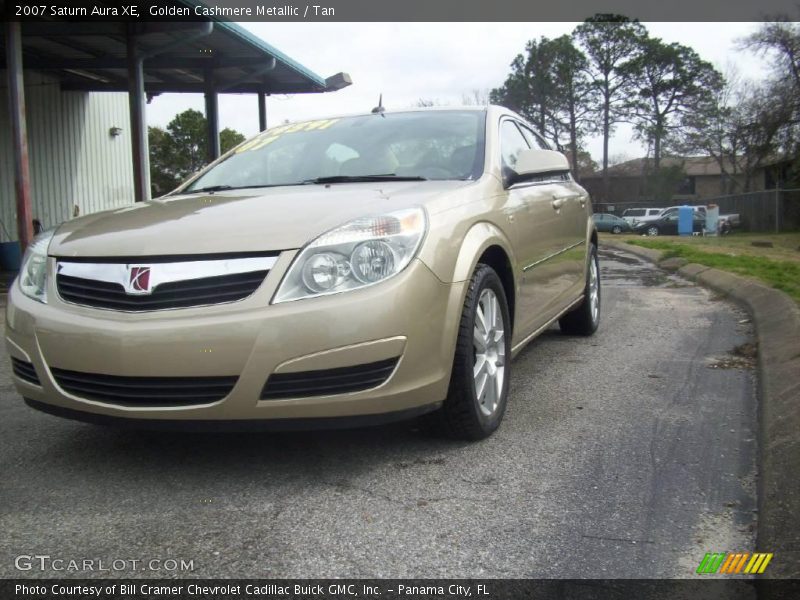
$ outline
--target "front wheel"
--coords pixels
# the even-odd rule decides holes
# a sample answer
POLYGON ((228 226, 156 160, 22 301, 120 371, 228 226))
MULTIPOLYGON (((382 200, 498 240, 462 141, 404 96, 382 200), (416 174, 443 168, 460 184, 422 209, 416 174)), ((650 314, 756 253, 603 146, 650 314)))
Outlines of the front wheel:
POLYGON ((470 282, 464 303, 447 397, 441 409, 433 416, 444 433, 457 439, 478 440, 488 437, 499 427, 506 409, 510 376, 511 335, 510 316, 504 288, 497 273, 488 265, 478 264, 470 282))
POLYGON ((600 317, 600 280, 597 250, 594 244, 589 244, 589 260, 584 291, 584 299, 579 306, 562 316, 558 323, 563 333, 574 335, 590 336, 598 329, 600 317))
POLYGON ((618 225, 614 225, 611 231, 614 234, 621 234, 622 232, 622 228, 618 225))
POLYGON ((657 226, 649 226, 646 231, 647 235, 650 236, 658 236, 660 232, 657 226))

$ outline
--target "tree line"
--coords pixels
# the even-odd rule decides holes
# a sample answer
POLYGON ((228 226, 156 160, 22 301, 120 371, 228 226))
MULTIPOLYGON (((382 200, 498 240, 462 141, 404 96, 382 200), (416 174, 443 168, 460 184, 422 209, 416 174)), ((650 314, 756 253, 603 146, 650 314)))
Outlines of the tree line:
MULTIPOLYGON (((151 185, 152 197, 158 197, 171 191, 208 163, 207 154, 207 120, 201 111, 189 109, 174 117, 165 128, 155 127, 148 127, 151 185)), ((224 128, 219 132, 221 153, 225 153, 246 139, 244 135, 230 128, 224 128)))
POLYGON ((754 172, 771 161, 789 160, 794 163, 791 176, 797 177, 798 138, 800 118, 800 24, 783 19, 762 24, 756 32, 739 41, 739 45, 769 59, 770 74, 758 82, 743 79, 734 72, 722 74, 692 48, 651 36, 644 24, 618 15, 598 14, 576 27, 571 34, 555 38, 539 37, 528 42, 523 53, 516 55, 503 85, 491 91, 490 101, 515 110, 536 125, 544 135, 566 151, 577 174, 585 139, 591 135, 601 135, 603 143, 601 170, 606 198, 609 190, 609 141, 619 123, 632 123, 636 138, 646 146, 655 178, 662 172, 661 163, 664 156, 699 154, 711 156, 720 167, 725 193, 749 190, 754 172), (737 174, 744 178, 743 190, 738 190, 737 174))

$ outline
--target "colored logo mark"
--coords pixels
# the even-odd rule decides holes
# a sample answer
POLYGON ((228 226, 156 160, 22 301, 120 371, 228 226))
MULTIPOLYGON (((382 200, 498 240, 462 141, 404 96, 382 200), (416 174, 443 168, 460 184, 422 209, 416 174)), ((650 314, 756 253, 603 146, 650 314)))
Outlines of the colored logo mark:
POLYGON ((763 574, 767 566, 773 557, 773 553, 706 553, 696 571, 699 574, 763 574))

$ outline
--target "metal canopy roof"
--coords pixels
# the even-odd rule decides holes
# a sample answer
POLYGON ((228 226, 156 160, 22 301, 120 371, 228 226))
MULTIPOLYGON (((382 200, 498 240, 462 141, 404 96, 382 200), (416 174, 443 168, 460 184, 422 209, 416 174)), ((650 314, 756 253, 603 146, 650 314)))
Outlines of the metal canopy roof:
MULTIPOLYGON (((208 157, 211 162, 220 155, 218 93, 252 93, 258 96, 259 129, 267 129, 265 95, 308 93, 335 91, 351 84, 350 76, 343 72, 324 79, 234 23, 215 17, 197 16, 193 8, 203 6, 202 0, 168 0, 171 5, 181 4, 192 15, 188 18, 135 21, 69 21, 57 17, 21 22, 8 20, 3 23, 4 34, 0 40, 0 61, 5 64, 9 91, 9 107, 13 143, 19 237, 23 248, 32 240, 30 175, 24 93, 24 69, 37 70, 56 76, 63 91, 115 91, 128 93, 131 133, 135 201, 146 201, 150 197, 145 96, 175 92, 203 93, 205 97, 208 157)), ((142 0, 138 6, 142 14, 149 14, 149 6, 157 0, 142 0)), ((95 0, 92 4, 118 8, 106 0, 95 0)), ((4 14, 5 0, 0 0, 0 13, 4 14)))
MULTIPOLYGON (((63 90, 86 91, 129 91, 126 43, 130 35, 135 36, 137 48, 144 58, 145 91, 149 94, 174 92, 221 93, 311 93, 337 90, 350 84, 350 76, 340 73, 327 79, 323 78, 234 23, 208 18, 201 20, 198 16, 196 21, 162 21, 127 24, 123 22, 69 22, 61 20, 28 22, 22 24, 24 68, 45 71, 58 76, 63 90)), ((5 43, 0 48, 0 60, 5 61, 5 43)), ((194 5, 193 0, 182 0, 188 5, 194 5)))

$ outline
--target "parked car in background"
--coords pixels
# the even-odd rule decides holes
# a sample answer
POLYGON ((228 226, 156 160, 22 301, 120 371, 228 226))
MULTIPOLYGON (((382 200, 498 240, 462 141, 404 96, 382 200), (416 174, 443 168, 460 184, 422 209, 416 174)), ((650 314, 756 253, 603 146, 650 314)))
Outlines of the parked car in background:
POLYGON ((622 218, 628 222, 632 226, 638 222, 645 222, 654 220, 658 218, 662 210, 659 208, 631 208, 623 210, 622 218))
POLYGON ((277 126, 236 147, 172 193, 149 202, 74 219, 36 238, 27 250, 20 273, 9 292, 5 334, 17 390, 30 406, 55 415, 90 421, 146 426, 308 428, 378 423, 425 414, 447 435, 470 440, 485 438, 501 424, 508 400, 512 357, 556 321, 566 334, 589 336, 596 331, 600 317, 600 285, 596 234, 588 192, 572 178, 567 157, 551 148, 522 117, 498 106, 464 109, 425 109, 341 117, 277 126))
POLYGON ((632 231, 632 227, 627 221, 620 217, 609 213, 595 213, 593 216, 594 223, 598 231, 603 232, 609 232, 615 234, 619 234, 632 231))
MULTIPOLYGON (((664 216, 652 221, 637 224, 634 228, 634 233, 651 236, 666 235, 678 235, 678 210, 671 212, 664 216)), ((693 232, 700 233, 704 232, 706 220, 705 215, 695 210, 693 217, 693 232)))
MULTIPOLYGON (((685 205, 678 206, 673 206, 661 209, 658 216, 659 218, 678 214, 680 207, 685 205)), ((691 206, 695 213, 701 215, 705 218, 707 207, 698 205, 699 206, 691 206)))

